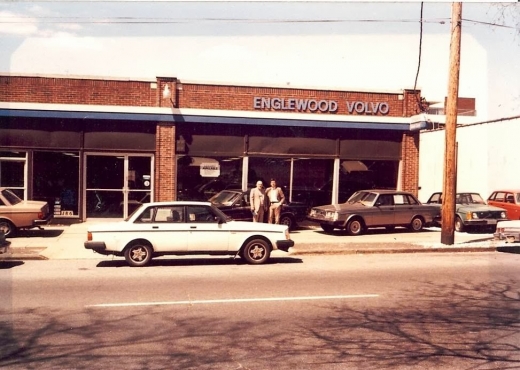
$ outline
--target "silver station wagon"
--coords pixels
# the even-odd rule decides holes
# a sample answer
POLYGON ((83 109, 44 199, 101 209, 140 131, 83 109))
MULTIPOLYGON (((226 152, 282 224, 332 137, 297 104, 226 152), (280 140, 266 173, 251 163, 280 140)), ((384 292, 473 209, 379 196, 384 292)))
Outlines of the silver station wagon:
POLYGON ((412 194, 404 191, 371 189, 356 192, 344 203, 321 206, 312 208, 307 217, 311 221, 318 223, 327 234, 335 229, 345 229, 349 235, 360 235, 369 228, 384 227, 390 230, 398 226, 406 227, 415 232, 420 231, 425 226, 431 225, 440 215, 439 207, 423 204, 412 194))
POLYGON ((260 264, 269 260, 271 251, 278 249, 287 252, 293 245, 287 225, 281 225, 236 221, 229 217, 209 202, 174 201, 166 202, 144 203, 125 221, 89 226, 85 248, 104 255, 124 256, 130 266, 145 266, 155 257, 170 255, 238 255, 250 264, 260 264))

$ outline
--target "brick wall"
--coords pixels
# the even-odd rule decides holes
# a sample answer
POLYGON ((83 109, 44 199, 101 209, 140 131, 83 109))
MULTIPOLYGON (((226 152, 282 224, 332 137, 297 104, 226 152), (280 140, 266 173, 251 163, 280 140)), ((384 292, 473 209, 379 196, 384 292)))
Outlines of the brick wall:
POLYGON ((63 104, 109 105, 124 106, 157 106, 157 90, 151 82, 94 79, 65 78, 32 77, 18 76, 0 76, 0 101, 7 102, 44 103, 63 104))
MULTIPOLYGON (((338 102, 338 108, 333 114, 346 114, 357 115, 356 111, 348 112, 347 102, 352 103, 357 102, 388 103, 389 109, 387 116, 402 117, 404 109, 404 100, 398 96, 402 94, 391 93, 350 92, 329 90, 312 90, 280 88, 235 86, 230 86, 184 83, 180 81, 179 85, 182 89, 178 91, 178 103, 180 108, 235 110, 254 110, 253 97, 296 99, 334 100, 338 102)), ((317 111, 312 114, 332 114, 317 111)), ((385 116, 377 112, 376 116, 385 116)))

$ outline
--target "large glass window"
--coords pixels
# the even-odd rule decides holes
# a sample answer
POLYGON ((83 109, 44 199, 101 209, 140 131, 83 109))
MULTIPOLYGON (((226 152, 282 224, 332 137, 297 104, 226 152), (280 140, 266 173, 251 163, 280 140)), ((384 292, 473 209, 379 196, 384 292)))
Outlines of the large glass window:
POLYGON ((53 209, 55 217, 77 217, 79 213, 79 152, 33 152, 33 199, 47 201, 51 209, 53 209))
POLYGON ((177 156, 177 200, 197 200, 206 201, 214 195, 224 189, 241 189, 242 185, 242 158, 238 157, 203 157, 177 156))
POLYGON ((26 152, 0 152, 0 186, 9 188, 18 196, 22 199, 24 199, 25 187, 25 169, 27 154, 26 152))

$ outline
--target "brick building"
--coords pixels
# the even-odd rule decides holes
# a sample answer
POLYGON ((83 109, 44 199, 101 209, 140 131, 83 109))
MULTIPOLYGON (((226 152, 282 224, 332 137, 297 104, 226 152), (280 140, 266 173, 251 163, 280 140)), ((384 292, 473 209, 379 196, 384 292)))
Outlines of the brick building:
POLYGON ((0 75, 0 186, 10 187, 25 199, 45 199, 55 208, 55 217, 81 221, 91 217, 125 217, 140 203, 148 200, 205 199, 224 187, 248 188, 259 179, 267 183, 273 177, 286 188, 288 198, 295 200, 306 189, 329 186, 330 202, 344 201, 345 193, 357 186, 391 187, 418 193, 419 130, 423 126, 412 123, 412 117, 419 112, 420 91, 406 90, 394 92, 322 90, 286 87, 232 85, 188 82, 175 78, 157 77, 154 81, 48 76, 0 75))

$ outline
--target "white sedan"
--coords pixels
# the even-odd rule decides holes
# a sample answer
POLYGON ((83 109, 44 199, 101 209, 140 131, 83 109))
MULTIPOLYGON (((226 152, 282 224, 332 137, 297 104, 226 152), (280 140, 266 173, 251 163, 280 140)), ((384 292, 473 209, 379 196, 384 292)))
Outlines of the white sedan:
POLYGON ((165 202, 145 203, 124 221, 90 226, 88 230, 87 240, 84 244, 85 248, 104 255, 124 256, 129 266, 145 266, 155 257, 167 255, 238 255, 251 264, 261 264, 268 260, 272 250, 279 249, 287 252, 295 243, 290 238, 287 226, 261 223, 234 221, 208 202, 173 201, 165 202))

